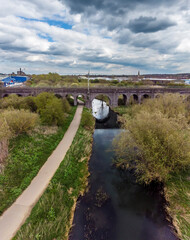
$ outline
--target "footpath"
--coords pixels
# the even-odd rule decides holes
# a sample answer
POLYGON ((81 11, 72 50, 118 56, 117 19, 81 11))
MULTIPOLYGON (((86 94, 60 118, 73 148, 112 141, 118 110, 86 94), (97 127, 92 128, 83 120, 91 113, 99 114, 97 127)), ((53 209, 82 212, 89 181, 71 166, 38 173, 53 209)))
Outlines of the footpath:
POLYGON ((47 187, 50 181, 54 175, 60 164, 63 160, 67 152, 71 145, 74 138, 79 127, 83 108, 80 104, 77 108, 74 118, 60 143, 47 160, 40 170, 36 176, 31 182, 30 184, 11 206, 6 210, 0 218, 0 240, 8 240, 12 239, 30 214, 32 209, 40 198, 47 187))

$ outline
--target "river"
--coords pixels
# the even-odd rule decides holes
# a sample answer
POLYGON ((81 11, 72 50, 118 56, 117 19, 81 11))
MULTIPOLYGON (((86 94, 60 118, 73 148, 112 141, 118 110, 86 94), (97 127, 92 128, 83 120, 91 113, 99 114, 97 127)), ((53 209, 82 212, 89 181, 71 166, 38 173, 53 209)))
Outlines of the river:
POLYGON ((93 137, 93 144, 92 153, 89 164, 90 177, 89 178, 89 189, 86 194, 78 199, 77 205, 74 216, 73 227, 71 231, 69 240, 177 240, 171 229, 169 223, 165 218, 165 214, 163 208, 163 200, 158 191, 153 191, 143 186, 136 183, 133 175, 128 172, 124 173, 114 167, 113 160, 115 156, 112 147, 112 142, 115 136, 121 133, 122 129, 95 129, 93 137))

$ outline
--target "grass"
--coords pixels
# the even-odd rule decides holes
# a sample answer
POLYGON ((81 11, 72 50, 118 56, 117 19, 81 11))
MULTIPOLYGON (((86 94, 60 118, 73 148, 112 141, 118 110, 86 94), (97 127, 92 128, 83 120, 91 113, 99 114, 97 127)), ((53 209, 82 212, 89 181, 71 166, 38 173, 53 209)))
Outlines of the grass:
POLYGON ((9 156, 6 165, 2 174, 0 174, 0 214, 2 214, 4 210, 10 206, 23 191, 30 183, 32 179, 36 176, 39 170, 44 163, 52 152, 57 146, 64 135, 74 116, 76 110, 75 106, 71 111, 71 112, 66 119, 63 127, 58 129, 57 133, 49 134, 42 134, 37 131, 30 135, 23 134, 15 138, 10 141, 9 152, 9 156))
POLYGON ((127 113, 128 106, 117 106, 119 107, 115 107, 113 110, 121 116, 127 113))
MULTIPOLYGON (((19 240, 23 239, 32 240, 36 239, 41 240, 50 240, 54 239, 58 240, 63 239, 67 239, 70 228, 72 224, 73 217, 73 213, 75 208, 76 201, 79 195, 83 194, 87 186, 88 168, 88 161, 91 153, 92 137, 93 130, 94 126, 94 122, 93 122, 90 129, 84 127, 80 126, 72 144, 64 159, 59 168, 52 179, 48 187, 42 196, 39 201, 33 209, 30 216, 15 237, 14 240, 19 240)), ((82 117, 84 117, 84 112, 89 111, 85 109, 82 117)))
POLYGON ((173 220, 173 223, 178 233, 178 234, 182 240, 190 240, 190 171, 177 175, 173 175, 170 180, 166 182, 165 188, 165 192, 166 198, 169 203, 167 210, 173 220))

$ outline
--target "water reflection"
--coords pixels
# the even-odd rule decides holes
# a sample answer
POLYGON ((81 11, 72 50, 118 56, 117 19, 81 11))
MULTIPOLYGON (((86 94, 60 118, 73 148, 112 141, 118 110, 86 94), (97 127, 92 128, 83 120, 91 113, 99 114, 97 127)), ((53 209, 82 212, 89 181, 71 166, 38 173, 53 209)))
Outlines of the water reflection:
POLYGON ((114 137, 122 131, 121 129, 96 129, 94 133, 94 138, 92 154, 89 165, 90 174, 89 185, 89 191, 78 201, 74 219, 74 225, 69 240, 153 240, 175 240, 177 239, 172 232, 168 222, 166 221, 162 206, 162 201, 157 192, 152 193, 147 188, 135 183, 133 176, 129 173, 127 175, 122 173, 112 165, 112 160, 114 156, 114 152, 112 150, 112 142, 114 137))
POLYGON ((108 116, 109 112, 109 106, 107 106, 106 102, 100 100, 94 99, 92 102, 92 112, 94 117, 99 120, 103 120, 104 119, 108 116))

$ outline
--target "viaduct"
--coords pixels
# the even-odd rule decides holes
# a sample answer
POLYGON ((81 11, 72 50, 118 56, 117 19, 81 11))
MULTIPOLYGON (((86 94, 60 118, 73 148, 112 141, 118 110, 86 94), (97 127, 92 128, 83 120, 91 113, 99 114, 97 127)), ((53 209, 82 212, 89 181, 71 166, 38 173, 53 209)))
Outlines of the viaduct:
POLYGON ((190 88, 122 88, 112 87, 108 88, 104 87, 94 88, 86 89, 88 88, 54 88, 29 88, 21 87, 17 88, 13 87, 9 87, 7 88, 0 88, 0 98, 6 97, 11 94, 16 94, 19 96, 36 96, 43 92, 49 92, 53 93, 57 96, 63 98, 69 96, 67 95, 72 95, 74 100, 74 105, 77 105, 77 100, 78 96, 83 96, 85 100, 85 106, 91 109, 93 99, 99 95, 106 95, 109 99, 109 105, 112 107, 118 107, 118 101, 119 97, 121 94, 126 105, 128 104, 131 98, 140 103, 142 102, 144 98, 154 98, 161 94, 168 93, 176 93, 190 95, 190 88))

